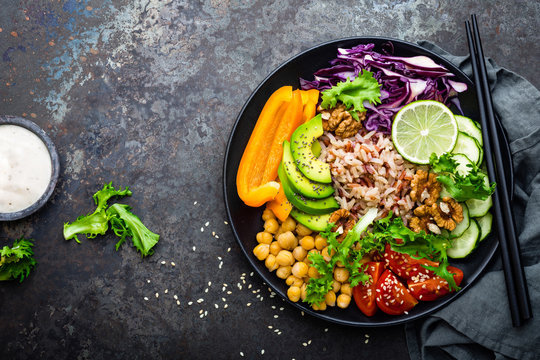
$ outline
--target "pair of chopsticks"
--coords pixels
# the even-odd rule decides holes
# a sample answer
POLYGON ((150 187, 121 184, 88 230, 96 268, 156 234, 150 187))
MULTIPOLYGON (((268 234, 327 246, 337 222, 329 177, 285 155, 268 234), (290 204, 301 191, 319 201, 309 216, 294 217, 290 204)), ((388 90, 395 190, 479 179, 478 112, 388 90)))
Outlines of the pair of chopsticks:
POLYGON ((491 95, 488 84, 486 66, 476 16, 471 15, 472 31, 469 20, 465 24, 470 54, 480 113, 480 117, 485 150, 485 157, 489 178, 495 180, 497 184, 493 200, 501 254, 512 321, 514 327, 519 327, 532 316, 527 285, 520 255, 519 244, 517 239, 510 199, 507 189, 507 182, 505 177, 501 150, 495 122, 495 118, 491 95))

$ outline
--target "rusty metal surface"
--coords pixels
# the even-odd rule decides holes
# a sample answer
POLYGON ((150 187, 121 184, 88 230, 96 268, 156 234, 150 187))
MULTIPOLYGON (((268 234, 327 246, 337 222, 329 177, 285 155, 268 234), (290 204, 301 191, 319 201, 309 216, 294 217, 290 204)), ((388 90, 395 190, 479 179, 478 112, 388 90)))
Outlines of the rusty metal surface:
POLYGON ((334 325, 303 315, 269 292, 240 252, 227 225, 222 196, 221 167, 227 138, 237 114, 251 92, 273 68, 298 52, 325 41, 355 35, 377 35, 414 41, 427 39, 456 54, 468 53, 462 22, 474 11, 479 16, 485 50, 496 62, 540 85, 538 74, 539 40, 538 30, 539 6, 536 2, 440 1, 348 1, 220 1, 122 0, 2 1, 0 15, 0 92, 2 113, 28 117, 46 130, 56 144, 61 164, 61 176, 49 204, 28 218, 0 225, 0 245, 21 236, 35 238, 38 267, 24 283, 0 283, 0 358, 110 359, 131 358, 253 358, 356 358, 360 356, 408 359, 403 328, 357 329, 334 325), (94 210, 91 195, 111 180, 115 185, 130 186, 133 196, 124 200, 161 239, 153 256, 143 259, 127 243, 117 252, 113 235, 67 242, 62 238, 62 224, 94 210))

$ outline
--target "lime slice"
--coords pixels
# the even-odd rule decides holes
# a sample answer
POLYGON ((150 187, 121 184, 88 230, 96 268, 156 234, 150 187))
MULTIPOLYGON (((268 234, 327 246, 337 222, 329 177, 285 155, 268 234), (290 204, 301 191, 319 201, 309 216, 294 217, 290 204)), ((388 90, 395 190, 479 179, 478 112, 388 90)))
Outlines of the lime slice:
POLYGON ((430 156, 433 153, 440 155, 451 152, 456 143, 458 132, 457 124, 453 114, 450 109, 443 104, 439 102, 431 100, 420 100, 411 103, 402 108, 395 116, 392 126, 392 140, 397 151, 407 160, 413 163, 420 164, 428 164, 430 156))

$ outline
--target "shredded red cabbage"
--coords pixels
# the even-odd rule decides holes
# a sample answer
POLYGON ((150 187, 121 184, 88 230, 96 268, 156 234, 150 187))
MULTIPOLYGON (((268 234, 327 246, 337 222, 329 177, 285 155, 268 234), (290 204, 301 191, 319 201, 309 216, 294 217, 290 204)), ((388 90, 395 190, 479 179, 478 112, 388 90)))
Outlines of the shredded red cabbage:
POLYGON ((300 78, 300 85, 303 90, 312 89, 324 90, 348 79, 353 80, 363 70, 373 71, 374 76, 381 85, 381 103, 376 105, 365 102, 364 105, 367 110, 364 126, 368 131, 377 130, 388 134, 391 130, 392 118, 404 105, 416 100, 436 100, 448 105, 453 104, 461 111, 457 94, 468 89, 465 83, 450 80, 454 75, 441 65, 437 64, 427 56, 401 57, 389 55, 393 52, 393 45, 388 42, 389 54, 383 54, 373 51, 374 44, 362 44, 349 49, 339 48, 337 58, 330 62, 330 67, 321 69, 314 73, 314 80, 310 81, 300 78))

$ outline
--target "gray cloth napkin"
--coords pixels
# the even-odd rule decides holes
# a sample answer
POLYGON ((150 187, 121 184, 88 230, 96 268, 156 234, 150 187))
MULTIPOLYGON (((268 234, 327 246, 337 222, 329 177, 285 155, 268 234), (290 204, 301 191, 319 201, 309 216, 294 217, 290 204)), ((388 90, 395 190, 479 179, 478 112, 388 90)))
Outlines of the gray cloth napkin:
MULTIPOLYGON (((463 294, 443 309, 428 317, 406 326, 407 342, 411 359, 511 359, 540 359, 540 92, 526 80, 518 75, 500 67, 488 58, 487 69, 494 106, 508 135, 513 161, 515 176, 515 183, 513 207, 532 308, 534 318, 518 328, 513 328, 509 310, 508 301, 499 251, 486 269, 483 275, 463 294)), ((469 56, 454 56, 427 41, 421 41, 420 45, 444 57, 456 65, 470 77, 472 72, 469 56)))

